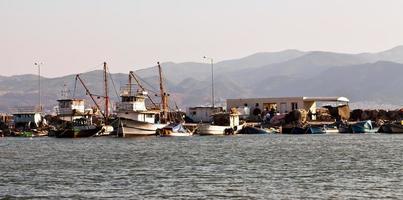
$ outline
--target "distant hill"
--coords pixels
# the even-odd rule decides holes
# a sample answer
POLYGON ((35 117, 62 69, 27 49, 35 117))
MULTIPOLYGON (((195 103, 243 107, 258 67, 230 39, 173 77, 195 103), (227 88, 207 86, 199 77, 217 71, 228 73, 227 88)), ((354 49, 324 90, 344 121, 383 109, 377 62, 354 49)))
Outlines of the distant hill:
MULTIPOLYGON (((223 102, 228 98, 237 98, 275 96, 347 96, 354 102, 379 102, 383 104, 403 105, 403 93, 398 92, 403 85, 403 45, 389 50, 377 53, 347 54, 327 52, 305 52, 294 50, 270 53, 258 53, 247 57, 219 62, 214 64, 215 76, 215 95, 218 102, 223 102)), ((179 107, 184 108, 188 106, 207 105, 211 104, 211 68, 209 63, 198 63, 194 62, 180 63, 167 62, 161 64, 168 89, 171 94, 171 98, 179 107)), ((0 111, 8 111, 10 107, 26 105, 35 105, 38 101, 38 79, 36 75, 19 75, 10 77, 0 76, 0 111)), ((65 85, 73 94, 75 79, 75 74, 62 77, 52 78, 42 77, 42 86, 43 102, 49 110, 55 105, 65 85)), ((94 94, 103 94, 102 71, 93 71, 80 74, 82 78, 94 94)), ((136 71, 139 76, 151 86, 146 85, 153 91, 158 92, 158 79, 156 66, 136 71)), ((128 75, 123 73, 111 74, 115 84, 110 83, 110 92, 113 101, 118 101, 117 91, 126 84, 128 75)), ((77 84, 76 97, 86 97, 81 85, 77 84)))
POLYGON ((357 55, 358 56, 362 58, 366 59, 372 62, 381 61, 388 61, 392 62, 403 63, 403 56, 402 58, 403 52, 403 46, 398 46, 394 48, 392 48, 392 49, 377 53, 365 53, 357 55))

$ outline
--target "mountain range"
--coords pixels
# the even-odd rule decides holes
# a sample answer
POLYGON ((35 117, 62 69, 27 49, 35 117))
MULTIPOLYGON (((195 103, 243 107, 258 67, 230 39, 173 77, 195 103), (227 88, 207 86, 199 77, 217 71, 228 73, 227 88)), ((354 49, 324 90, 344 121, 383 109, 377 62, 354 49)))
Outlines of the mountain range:
MULTIPOLYGON (((346 96, 353 102, 375 102, 381 104, 403 105, 403 95, 398 91, 403 85, 403 46, 399 46, 386 51, 375 53, 350 54, 318 51, 307 52, 295 50, 287 50, 279 52, 258 53, 242 58, 214 63, 214 80, 216 103, 223 103, 228 98, 267 97, 292 96, 346 96)), ((189 106, 210 105, 211 101, 211 66, 208 62, 204 63, 189 62, 185 63, 161 62, 165 80, 171 98, 179 107, 184 108, 189 106)), ((0 76, 0 111, 7 112, 12 107, 19 106, 34 105, 38 103, 38 77, 34 75, 20 75, 11 77, 0 76)), ((75 74, 61 77, 53 78, 41 77, 43 103, 49 109, 56 105, 62 90, 69 89, 73 94, 75 83, 75 74)), ((158 92, 158 79, 157 66, 134 71, 151 91, 158 92)), ((87 86, 93 93, 103 94, 102 70, 83 73, 81 75, 87 86)), ((128 75, 123 73, 111 74, 113 82, 110 86, 110 93, 114 101, 118 100, 118 90, 127 83, 128 75)), ((84 98, 86 96, 82 86, 78 83, 74 97, 84 98)))

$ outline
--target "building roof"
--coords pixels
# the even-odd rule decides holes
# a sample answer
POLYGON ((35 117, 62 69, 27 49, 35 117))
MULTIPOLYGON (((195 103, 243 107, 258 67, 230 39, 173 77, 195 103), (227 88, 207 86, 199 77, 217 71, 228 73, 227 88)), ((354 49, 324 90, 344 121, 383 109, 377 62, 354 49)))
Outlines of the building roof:
POLYGON ((255 100, 268 99, 279 100, 277 99, 292 100, 297 99, 307 101, 319 101, 336 102, 349 102, 349 99, 345 97, 265 97, 267 98, 261 97, 263 98, 248 98, 230 99, 226 99, 229 100, 233 101, 240 100, 255 100))
POLYGON ((345 97, 303 97, 303 100, 308 101, 318 101, 335 102, 349 102, 349 99, 345 97))
POLYGON ((190 109, 222 109, 222 107, 218 106, 219 107, 215 106, 216 107, 208 106, 198 106, 194 107, 187 107, 190 109))
POLYGON ((84 99, 77 99, 73 98, 71 99, 62 99, 56 100, 60 102, 63 101, 84 101, 84 99))

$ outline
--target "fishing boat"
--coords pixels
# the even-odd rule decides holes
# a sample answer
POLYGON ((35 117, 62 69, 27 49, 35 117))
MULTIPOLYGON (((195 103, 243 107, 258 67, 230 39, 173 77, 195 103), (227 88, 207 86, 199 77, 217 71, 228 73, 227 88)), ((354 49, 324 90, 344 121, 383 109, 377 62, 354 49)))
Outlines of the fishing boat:
MULTIPOLYGON (((109 125, 109 107, 108 84, 108 71, 106 62, 104 62, 103 70, 104 84, 104 88, 105 92, 104 96, 96 95, 92 93, 86 85, 83 79, 81 79, 80 74, 77 74, 75 78, 75 87, 77 86, 77 82, 81 83, 86 93, 92 100, 96 107, 95 109, 101 113, 102 117, 98 116, 91 108, 91 112, 86 113, 83 99, 71 98, 67 98, 67 91, 62 92, 62 94, 65 98, 58 100, 59 104, 58 109, 58 117, 59 123, 54 125, 53 129, 51 131, 54 136, 58 138, 74 138, 98 136, 102 136, 109 135, 113 131, 113 127, 109 125), (103 112, 101 111, 101 107, 95 99, 103 98, 105 103, 103 112), (98 121, 98 123, 93 123, 93 117, 98 121)), ((73 89, 76 91, 76 88, 73 89)))
POLYGON ((118 135, 122 137, 130 137, 145 136, 156 135, 157 129, 161 129, 168 125, 168 95, 165 91, 162 75, 162 71, 159 61, 158 66, 160 82, 160 86, 161 106, 157 106, 149 95, 145 88, 142 85, 138 77, 132 72, 129 73, 129 82, 128 86, 122 89, 121 95, 121 101, 116 106, 117 117, 120 119, 118 130, 118 135), (145 101, 146 99, 150 100, 154 107, 153 109, 147 109, 145 101), (132 79, 135 80, 139 88, 135 93, 132 87, 132 79))
POLYGON ((236 111, 232 111, 229 113, 218 113, 213 115, 213 122, 210 124, 204 124, 202 123, 197 125, 197 132, 201 135, 231 135, 236 134, 243 128, 244 124, 240 124, 239 115, 236 111))
MULTIPOLYGON (((134 108, 130 110, 125 109, 123 110, 119 107, 117 111, 117 115, 120 119, 118 130, 118 135, 122 137, 128 137, 145 136, 156 135, 156 130, 164 128, 167 124, 159 123, 159 119, 160 111, 151 111, 144 109, 134 108)), ((138 103, 138 99, 143 98, 139 95, 137 95, 135 100, 131 102, 124 102, 127 103, 138 103)))

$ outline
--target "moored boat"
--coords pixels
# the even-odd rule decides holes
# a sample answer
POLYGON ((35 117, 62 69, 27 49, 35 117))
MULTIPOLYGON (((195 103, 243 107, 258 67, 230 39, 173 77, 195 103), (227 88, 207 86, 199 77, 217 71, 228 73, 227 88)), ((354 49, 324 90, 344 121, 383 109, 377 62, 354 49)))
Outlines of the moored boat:
POLYGON ((193 134, 190 130, 186 129, 181 123, 172 123, 166 126, 161 129, 157 129, 157 135, 161 136, 162 137, 181 137, 192 136, 193 134))
POLYGON ((382 133, 395 134, 403 134, 403 126, 402 122, 398 123, 399 122, 393 122, 382 125, 379 129, 378 132, 378 133, 382 133))
POLYGON ((365 120, 367 121, 361 121, 354 124, 351 124, 351 129, 352 133, 376 133, 377 131, 378 130, 374 128, 371 121, 369 120, 365 120))
POLYGON ((251 126, 244 126, 239 132, 238 134, 268 134, 273 132, 268 132, 270 131, 264 129, 251 126))
POLYGON ((90 91, 78 73, 75 78, 75 86, 74 91, 76 91, 77 82, 81 83, 86 93, 92 100, 96 107, 97 108, 86 111, 84 99, 68 98, 70 91, 62 91, 62 95, 64 98, 58 100, 59 104, 58 109, 57 122, 53 125, 53 129, 51 131, 51 135, 60 138, 74 138, 98 136, 105 136, 113 132, 113 127, 109 125, 109 110, 110 108, 108 90, 108 71, 106 62, 104 62, 103 71, 105 95, 104 96, 96 95, 90 92, 90 91), (105 104, 103 112, 101 111, 101 107, 95 99, 100 99, 100 97, 104 99, 105 104), (93 118, 97 122, 93 124, 93 118), (100 113, 102 117, 96 115, 100 113))
POLYGON ((88 119, 84 118, 79 118, 81 119, 77 119, 72 122, 67 124, 65 127, 61 128, 54 132, 55 136, 58 138, 78 138, 91 137, 96 136, 96 135, 101 133, 103 129, 102 130, 102 126, 98 126, 91 123, 88 119))
POLYGON ((306 128, 296 127, 281 127, 281 133, 284 134, 307 134, 307 130, 306 128))
POLYGON ((309 126, 311 127, 307 127, 307 134, 325 134, 326 132, 326 128, 322 126, 309 126))
POLYGON ((321 126, 308 126, 304 127, 282 127, 281 129, 281 133, 286 134, 325 134, 326 132, 326 131, 325 127, 321 126))
POLYGON ((199 135, 231 135, 236 134, 243 128, 244 124, 240 124, 239 118, 239 114, 235 111, 231 111, 231 113, 218 113, 213 115, 213 120, 212 124, 204 124, 202 123, 197 125, 197 131, 199 135))
POLYGON ((160 65, 158 61, 158 65, 160 84, 160 89, 161 105, 157 106, 150 97, 145 89, 140 82, 138 77, 132 72, 129 73, 129 83, 127 87, 123 88, 121 95, 121 102, 117 104, 116 108, 117 110, 117 116, 120 120, 118 131, 118 136, 127 137, 145 136, 156 135, 156 131, 168 125, 168 94, 165 90, 163 82, 162 70, 160 65), (146 99, 150 100, 156 109, 147 109, 145 102, 146 99), (133 92, 132 85, 132 78, 134 78, 139 88, 137 92, 133 92))
POLYGON ((147 136, 156 135, 156 130, 162 128, 166 126, 166 124, 154 123, 155 119, 156 113, 152 114, 148 113, 148 119, 142 118, 146 120, 142 121, 134 119, 139 119, 138 115, 139 116, 143 116, 147 114, 147 112, 132 112, 130 117, 130 114, 121 115, 118 113, 119 118, 120 116, 120 121, 119 126, 117 132, 118 132, 118 136, 125 137, 130 137, 147 136))

